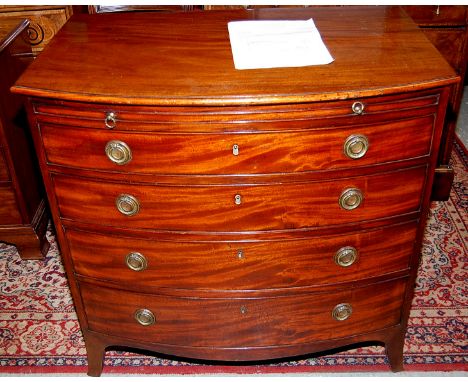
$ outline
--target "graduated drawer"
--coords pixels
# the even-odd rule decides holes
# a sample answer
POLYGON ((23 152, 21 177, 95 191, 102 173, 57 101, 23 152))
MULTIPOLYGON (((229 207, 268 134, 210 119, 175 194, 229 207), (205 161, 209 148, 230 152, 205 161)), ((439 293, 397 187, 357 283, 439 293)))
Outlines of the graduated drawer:
POLYGON ((296 240, 253 242, 180 242, 147 240, 80 231, 71 229, 66 231, 70 251, 76 273, 82 276, 111 281, 124 288, 159 288, 237 290, 288 288, 339 283, 379 276, 408 268, 416 234, 416 221, 391 227, 345 235, 327 236, 296 240))
POLYGON ((434 121, 434 115, 380 124, 337 128, 307 129, 292 131, 285 130, 280 132, 190 134, 158 133, 141 133, 93 129, 76 128, 45 124, 40 125, 43 142, 48 163, 68 167, 130 173, 155 174, 245 174, 298 172, 344 168, 390 162, 429 155, 434 121))
POLYGON ((84 222, 123 227, 182 231, 246 231, 291 229, 352 223, 410 213, 419 211, 426 172, 426 166, 392 172, 352 178, 336 179, 305 183, 294 183, 259 185, 220 185, 216 186, 158 185, 118 183, 55 174, 53 181, 61 217, 84 222), (360 195, 362 202, 355 209, 347 210, 340 206, 340 199, 356 205, 360 195))
POLYGON ((71 126, 97 128, 102 130, 123 131, 212 132, 221 131, 283 130, 285 125, 293 125, 297 128, 302 128, 361 124, 373 121, 388 121, 436 112, 439 101, 439 93, 430 90, 404 94, 326 102, 257 106, 252 105, 211 107, 193 107, 135 106, 64 102, 38 101, 33 102, 33 111, 39 123, 63 124, 71 126))
POLYGON ((90 330, 138 341, 184 346, 205 347, 251 347, 291 345, 338 338, 369 332, 398 324, 406 285, 405 280, 397 280, 343 291, 320 294, 309 294, 264 298, 187 298, 134 293, 82 283, 80 289, 90 330), (339 320, 333 317, 333 313, 343 319, 339 320))
POLYGON ((8 168, 6 163, 5 154, 1 146, 0 147, 0 181, 8 181, 10 178, 8 168))
POLYGON ((0 201, 1 199, 0 208, 0 225, 7 225, 20 224, 22 221, 20 213, 19 213, 15 195, 10 182, 5 182, 4 184, 0 184, 0 201))

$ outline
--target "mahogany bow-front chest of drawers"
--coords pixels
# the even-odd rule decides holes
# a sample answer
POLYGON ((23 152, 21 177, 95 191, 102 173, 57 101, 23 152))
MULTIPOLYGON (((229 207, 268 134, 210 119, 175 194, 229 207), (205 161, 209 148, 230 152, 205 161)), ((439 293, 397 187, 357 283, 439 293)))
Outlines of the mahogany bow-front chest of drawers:
POLYGON ((276 359, 370 341, 385 344, 392 370, 402 370, 402 351, 443 122, 450 89, 458 80, 452 69, 399 7, 357 7, 350 9, 333 8, 236 10, 205 13, 75 15, 19 80, 13 90, 29 97, 29 116, 67 274, 87 348, 90 375, 100 375, 106 347, 120 345, 189 358, 228 361, 276 359), (227 27, 230 20, 306 19, 313 18, 335 61, 325 66, 252 70, 234 70, 227 27))

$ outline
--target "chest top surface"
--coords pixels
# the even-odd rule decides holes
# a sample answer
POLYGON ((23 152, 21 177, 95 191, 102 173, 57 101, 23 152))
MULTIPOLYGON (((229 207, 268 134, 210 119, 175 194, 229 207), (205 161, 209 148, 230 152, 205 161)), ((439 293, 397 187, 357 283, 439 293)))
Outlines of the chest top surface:
POLYGON ((29 95, 70 100, 148 105, 223 105, 304 102, 378 95, 448 84, 456 81, 456 74, 400 7, 367 6, 363 7, 342 7, 243 10, 163 14, 145 13, 93 15, 75 15, 62 29, 47 48, 17 83, 13 91, 29 95), (313 19, 335 61, 329 65, 288 68, 249 70, 234 69, 227 25, 228 21, 241 20, 309 19, 313 19))

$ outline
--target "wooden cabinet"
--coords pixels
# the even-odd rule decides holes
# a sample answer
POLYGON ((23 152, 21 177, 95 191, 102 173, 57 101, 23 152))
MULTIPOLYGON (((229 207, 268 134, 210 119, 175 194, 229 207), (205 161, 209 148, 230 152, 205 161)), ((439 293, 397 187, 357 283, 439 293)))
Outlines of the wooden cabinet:
POLYGON ((27 30, 27 39, 31 45, 33 55, 36 56, 40 53, 58 31, 63 26, 73 13, 72 6, 47 6, 39 5, 27 6, 5 5, 0 5, 0 24, 9 20, 17 22, 23 19, 29 19, 29 24, 27 30))
MULTIPOLYGON (((461 82, 454 87, 450 100, 444 129, 441 141, 441 148, 439 154, 431 200, 448 200, 455 173, 449 164, 451 156, 457 119, 460 107, 468 58, 468 6, 464 5, 407 5, 402 6, 405 10, 423 31, 427 37, 439 51, 461 78, 461 82)), ((237 9, 241 8, 248 9, 253 9, 269 7, 279 8, 300 7, 299 5, 294 6, 286 5, 205 5, 204 10, 237 9)), ((305 5, 302 7, 313 7, 313 5, 305 5)))
POLYGON ((100 13, 119 12, 142 11, 165 12, 187 11, 191 11, 197 8, 197 6, 189 5, 164 5, 160 4, 146 5, 137 5, 130 4, 126 5, 88 5, 88 12, 91 14, 100 13))
POLYGON ((49 244, 45 236, 48 218, 41 179, 28 126, 22 97, 10 93, 10 88, 14 83, 32 59, 31 52, 26 33, 28 25, 26 20, 19 21, 8 20, 0 23, 0 70, 2 74, 0 78, 0 197, 1 201, 0 210, 0 240, 15 245, 23 259, 40 258, 48 252, 49 244))
POLYGON ((100 375, 106 347, 122 345, 185 357, 226 361, 253 361, 300 355, 370 341, 384 343, 393 371, 402 370, 403 344, 442 130, 451 88, 460 79, 399 7, 330 8, 240 10, 169 14, 139 13, 74 16, 12 90, 29 97, 29 116, 69 281, 86 343, 90 375, 100 375), (331 65, 261 70, 234 70, 226 22, 253 18, 258 19, 314 19, 335 61, 331 65), (151 50, 141 37, 152 35, 151 50), (107 60, 110 51, 119 60, 107 60), (62 70, 54 71, 58 59, 62 70), (54 73, 54 82, 44 80, 54 73))
POLYGON ((424 6, 407 6, 403 7, 423 31, 428 38, 461 77, 461 82, 454 87, 449 103, 449 107, 442 139, 432 198, 434 200, 448 200, 454 176, 453 169, 449 166, 453 144, 456 124, 462 98, 464 81, 467 67, 468 53, 468 6, 450 6, 426 5, 424 6))

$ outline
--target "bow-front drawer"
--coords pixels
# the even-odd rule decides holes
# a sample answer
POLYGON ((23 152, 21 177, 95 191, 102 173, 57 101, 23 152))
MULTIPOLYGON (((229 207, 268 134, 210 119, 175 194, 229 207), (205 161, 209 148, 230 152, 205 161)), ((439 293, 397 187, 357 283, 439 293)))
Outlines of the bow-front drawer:
POLYGON ((405 224, 358 232, 346 235, 324 236, 306 239, 254 242, 161 241, 103 234, 72 229, 66 230, 70 251, 77 274, 95 279, 107 280, 127 289, 174 288, 178 289, 247 290, 290 288, 328 284, 341 283, 379 276, 408 269, 416 235, 416 221, 405 224))
POLYGON ((407 118, 436 112, 441 97, 437 91, 430 90, 404 94, 343 100, 327 102, 288 104, 257 106, 252 105, 215 107, 193 107, 133 106, 89 103, 57 102, 41 100, 33 103, 33 111, 39 123, 49 123, 80 127, 87 127, 113 131, 192 132, 236 131, 240 129, 247 131, 260 131, 283 130, 285 124, 299 128, 350 125, 377 122, 391 121, 397 118, 407 118))
POLYGON ((60 175, 53 175, 53 183, 61 217, 84 222, 115 226, 161 230, 206 231, 220 231, 224 232, 291 229, 344 224, 383 218, 419 211, 426 172, 426 166, 366 176, 303 183, 293 183, 257 185, 199 186, 179 186, 118 183, 60 175))
POLYGON ((189 134, 160 133, 156 134, 128 132, 103 131, 98 129, 86 129, 46 124, 41 124, 41 132, 48 163, 66 167, 127 173, 158 174, 245 174, 298 172, 346 168, 371 165, 427 156, 431 148, 431 140, 434 123, 434 115, 372 125, 358 125, 351 127, 342 127, 288 131, 286 128, 280 132, 189 134))
POLYGON ((402 303, 406 286, 405 280, 398 280, 342 291, 318 294, 299 294, 288 296, 265 298, 189 298, 133 293, 81 283, 80 288, 90 330, 133 340, 183 346, 210 347, 250 347, 291 345, 338 338, 369 332, 398 324, 400 320, 402 303))

